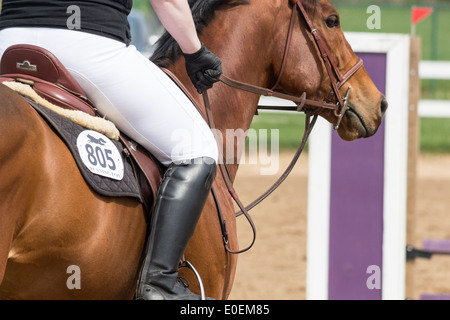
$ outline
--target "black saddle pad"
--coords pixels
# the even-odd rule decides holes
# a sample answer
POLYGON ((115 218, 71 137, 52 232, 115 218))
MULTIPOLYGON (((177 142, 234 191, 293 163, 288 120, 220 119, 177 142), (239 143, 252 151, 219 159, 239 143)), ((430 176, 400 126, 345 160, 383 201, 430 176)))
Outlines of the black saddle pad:
POLYGON ((132 197, 137 199, 142 202, 139 185, 136 180, 131 161, 131 160, 123 154, 124 147, 121 142, 112 140, 95 131, 89 130, 29 99, 24 97, 29 103, 54 129, 65 143, 71 152, 85 181, 90 187, 101 195, 115 197, 132 197))

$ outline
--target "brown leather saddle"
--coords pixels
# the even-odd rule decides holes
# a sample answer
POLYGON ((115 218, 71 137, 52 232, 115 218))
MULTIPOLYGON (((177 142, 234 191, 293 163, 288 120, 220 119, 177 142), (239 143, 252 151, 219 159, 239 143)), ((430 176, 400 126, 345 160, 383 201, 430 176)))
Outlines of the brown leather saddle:
MULTIPOLYGON (((0 63, 0 82, 11 81, 15 81, 25 83, 31 86, 42 97, 56 105, 66 109, 80 110, 94 116, 98 116, 95 106, 88 99, 84 91, 77 82, 57 58, 52 53, 45 49, 36 46, 19 44, 9 47, 5 52, 0 63)), ((120 139, 124 146, 125 155, 132 158, 135 165, 136 176, 140 185, 143 198, 147 200, 146 207, 150 210, 155 199, 157 190, 162 179, 163 167, 153 156, 142 147, 123 134, 121 134, 120 139)))

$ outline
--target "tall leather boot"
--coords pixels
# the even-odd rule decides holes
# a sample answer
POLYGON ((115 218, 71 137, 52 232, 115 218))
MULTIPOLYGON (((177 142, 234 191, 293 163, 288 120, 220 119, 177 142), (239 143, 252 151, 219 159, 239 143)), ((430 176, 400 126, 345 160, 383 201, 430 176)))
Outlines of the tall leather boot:
POLYGON ((178 265, 193 234, 214 180, 216 172, 216 162, 210 158, 198 158, 192 160, 190 164, 171 165, 167 170, 159 188, 156 201, 152 215, 151 229, 148 241, 147 252, 137 289, 136 298, 146 300, 197 300, 201 297, 191 292, 178 277, 178 265))

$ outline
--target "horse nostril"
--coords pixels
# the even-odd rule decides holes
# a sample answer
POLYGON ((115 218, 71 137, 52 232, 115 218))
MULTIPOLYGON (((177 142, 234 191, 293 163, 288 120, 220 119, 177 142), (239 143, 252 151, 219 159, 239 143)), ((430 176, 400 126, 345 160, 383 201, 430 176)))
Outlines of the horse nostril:
POLYGON ((388 107, 388 103, 385 97, 384 96, 381 100, 380 105, 381 116, 383 117, 388 107))

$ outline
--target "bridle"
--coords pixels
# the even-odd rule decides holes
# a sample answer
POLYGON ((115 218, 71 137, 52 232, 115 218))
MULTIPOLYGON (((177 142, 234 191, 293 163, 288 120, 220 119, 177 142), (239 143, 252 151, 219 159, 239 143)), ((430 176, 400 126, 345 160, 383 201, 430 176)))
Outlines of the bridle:
MULTIPOLYGON (((318 115, 315 111, 319 108, 333 110, 337 120, 334 126, 337 129, 347 109, 348 98, 351 87, 349 86, 344 97, 339 90, 364 64, 361 59, 342 76, 326 44, 322 39, 305 10, 300 0, 289 0, 293 6, 287 38, 280 70, 274 84, 271 89, 256 86, 231 79, 222 74, 218 80, 231 87, 260 95, 276 97, 294 102, 298 106, 294 107, 285 107, 284 110, 294 110, 300 112, 305 112, 306 116, 305 123, 305 131, 299 147, 293 158, 287 168, 277 181, 265 192, 248 206, 244 206, 239 199, 231 181, 231 177, 227 167, 221 150, 219 150, 220 154, 219 159, 223 159, 223 162, 218 164, 225 183, 230 194, 237 204, 240 209, 236 216, 244 214, 253 229, 253 239, 250 245, 245 249, 238 251, 231 250, 228 246, 228 232, 226 226, 226 222, 223 218, 217 198, 213 188, 212 190, 221 223, 224 244, 226 251, 235 254, 244 252, 250 249, 254 244, 256 237, 256 230, 248 211, 257 205, 275 190, 287 177, 295 165, 303 149, 316 121, 318 115), (320 56, 326 68, 331 84, 331 91, 323 101, 318 101, 307 99, 305 91, 301 96, 290 95, 274 91, 278 85, 286 66, 297 13, 297 8, 306 22, 320 53, 320 56), (334 96, 336 103, 332 102, 334 96)), ((203 91, 203 96, 206 112, 206 118, 211 128, 216 128, 215 126, 207 91, 203 91)), ((267 109, 265 106, 259 109, 267 109)))
POLYGON ((338 90, 363 66, 363 62, 360 58, 357 63, 342 75, 327 46, 317 31, 302 4, 300 0, 289 0, 293 5, 289 28, 281 66, 275 83, 271 89, 264 88, 247 84, 229 78, 224 75, 220 76, 219 80, 229 86, 242 90, 247 91, 266 96, 272 96, 292 101, 297 104, 297 108, 293 109, 285 108, 285 110, 290 110, 303 111, 304 107, 307 106, 317 109, 318 108, 332 109, 337 119, 334 128, 337 129, 344 115, 348 108, 347 105, 349 92, 351 87, 349 86, 344 98, 338 90), (327 73, 331 83, 331 91, 323 101, 317 101, 306 98, 306 93, 303 93, 300 97, 281 93, 274 91, 283 75, 287 61, 289 51, 294 28, 294 23, 297 16, 297 12, 296 8, 298 8, 308 27, 312 35, 320 54, 320 56, 326 68, 327 73), (331 102, 334 96, 337 103, 331 102))
MULTIPOLYGON (((308 27, 319 50, 321 59, 324 63, 329 78, 331 83, 331 90, 330 92, 323 102, 319 102, 319 105, 315 104, 311 105, 315 107, 330 109, 334 110, 334 113, 337 118, 336 124, 334 126, 336 130, 339 126, 341 120, 347 109, 347 103, 350 87, 348 88, 345 96, 343 98, 339 90, 363 65, 363 61, 359 58, 358 62, 343 75, 340 72, 327 46, 318 33, 302 4, 300 0, 290 0, 293 6, 285 49, 281 66, 277 79, 272 89, 273 90, 279 83, 286 65, 287 58, 294 28, 294 24, 297 14, 296 8, 298 8, 308 27), (329 104, 332 100, 333 94, 336 98, 337 104, 329 104)), ((304 103, 310 105, 310 101, 304 103)))

